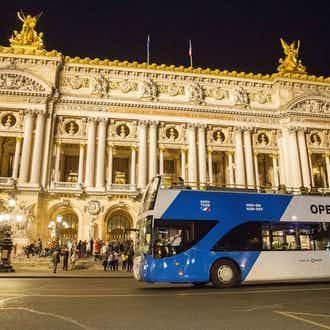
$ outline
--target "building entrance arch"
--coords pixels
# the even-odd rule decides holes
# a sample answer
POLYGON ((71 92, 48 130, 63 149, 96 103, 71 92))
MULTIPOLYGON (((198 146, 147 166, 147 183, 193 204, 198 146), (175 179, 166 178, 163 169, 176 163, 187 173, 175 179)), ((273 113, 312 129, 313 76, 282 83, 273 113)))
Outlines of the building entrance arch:
POLYGON ((63 244, 69 241, 76 241, 78 237, 78 224, 79 220, 77 214, 70 208, 60 208, 54 212, 52 216, 48 225, 48 230, 49 228, 51 239, 57 239, 63 244))
POLYGON ((127 212, 123 210, 114 210, 113 212, 109 212, 106 217, 105 224, 105 239, 110 242, 114 241, 118 241, 122 242, 129 239, 129 231, 132 227, 133 222, 131 215, 127 212))

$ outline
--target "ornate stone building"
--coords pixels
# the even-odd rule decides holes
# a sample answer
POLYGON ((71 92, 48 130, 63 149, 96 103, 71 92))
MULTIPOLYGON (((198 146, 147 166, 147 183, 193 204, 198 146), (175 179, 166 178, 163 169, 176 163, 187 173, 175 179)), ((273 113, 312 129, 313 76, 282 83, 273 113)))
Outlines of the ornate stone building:
POLYGON ((114 239, 121 238, 125 229, 135 227, 141 194, 150 179, 158 173, 165 175, 167 180, 180 176, 194 188, 210 185, 248 187, 275 191, 279 185, 285 185, 288 189, 304 187, 325 190, 330 188, 330 79, 307 74, 298 57, 297 49, 284 43, 286 58, 280 62, 279 72, 271 75, 222 71, 217 70, 104 60, 64 56, 60 52, 43 50, 42 36, 31 25, 24 28, 29 17, 23 16, 23 31, 14 33, 9 47, 0 47, 0 197, 2 202, 0 212, 5 212, 5 202, 10 195, 15 198, 27 221, 22 234, 16 236, 23 244, 29 239, 50 239, 56 230, 63 238, 87 239, 91 238, 114 239))

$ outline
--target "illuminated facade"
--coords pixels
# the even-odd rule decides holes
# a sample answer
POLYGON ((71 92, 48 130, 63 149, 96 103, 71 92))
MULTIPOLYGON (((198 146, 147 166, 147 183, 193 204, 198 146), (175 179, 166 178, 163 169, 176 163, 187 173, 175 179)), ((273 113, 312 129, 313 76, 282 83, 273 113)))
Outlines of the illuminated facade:
MULTIPOLYGON (((42 36, 30 26, 11 37, 11 47, 0 47, 0 198, 5 201, 10 195, 16 198, 27 219, 26 229, 16 235, 22 244, 28 239, 49 239, 54 233, 50 225, 60 215, 65 219, 67 228, 58 229, 62 236, 86 240, 90 238, 122 239, 124 230, 135 226, 140 197, 149 180, 158 173, 163 174, 167 180, 180 176, 194 188, 209 185, 234 186, 273 190, 281 184, 287 187, 328 190, 330 186, 330 79, 308 75, 298 58, 298 47, 282 43, 286 56, 279 67, 279 72, 271 75, 251 74, 205 69, 91 59, 69 58, 56 51, 43 50, 42 36)), ((29 16, 22 18, 24 26, 29 16)))

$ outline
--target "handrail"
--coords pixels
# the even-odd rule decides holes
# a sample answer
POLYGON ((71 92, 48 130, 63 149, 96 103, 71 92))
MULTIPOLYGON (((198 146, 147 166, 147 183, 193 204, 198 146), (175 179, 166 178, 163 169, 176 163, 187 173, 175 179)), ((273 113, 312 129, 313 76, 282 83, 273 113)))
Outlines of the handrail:
POLYGON ((231 191, 241 191, 250 192, 265 193, 282 194, 321 195, 330 195, 330 188, 322 187, 289 187, 285 185, 281 184, 278 186, 267 186, 247 185, 229 184, 221 185, 207 182, 203 183, 177 179, 170 182, 167 177, 167 183, 162 180, 161 184, 161 188, 178 189, 186 189, 210 191, 212 190, 231 191))

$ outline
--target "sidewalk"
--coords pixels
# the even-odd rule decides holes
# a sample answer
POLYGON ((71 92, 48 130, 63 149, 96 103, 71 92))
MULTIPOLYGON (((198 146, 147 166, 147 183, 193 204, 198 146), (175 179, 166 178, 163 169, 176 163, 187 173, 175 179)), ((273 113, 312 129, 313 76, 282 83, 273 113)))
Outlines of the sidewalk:
POLYGON ((0 273, 0 279, 3 278, 133 278, 133 274, 125 271, 116 271, 118 272, 110 271, 104 272, 103 267, 99 261, 94 261, 93 258, 78 259, 74 270, 62 271, 62 262, 58 266, 56 275, 52 272, 53 268, 50 258, 45 258, 33 257, 31 258, 14 258, 12 264, 15 272, 9 273, 0 273))
POLYGON ((35 272, 37 271, 29 272, 19 272, 15 269, 16 271, 12 273, 0 273, 0 281, 2 277, 3 278, 124 278, 133 279, 133 275, 134 274, 120 271, 116 272, 93 271, 85 271, 77 270, 69 271, 65 272, 61 270, 55 274, 50 271, 48 272, 35 272))

